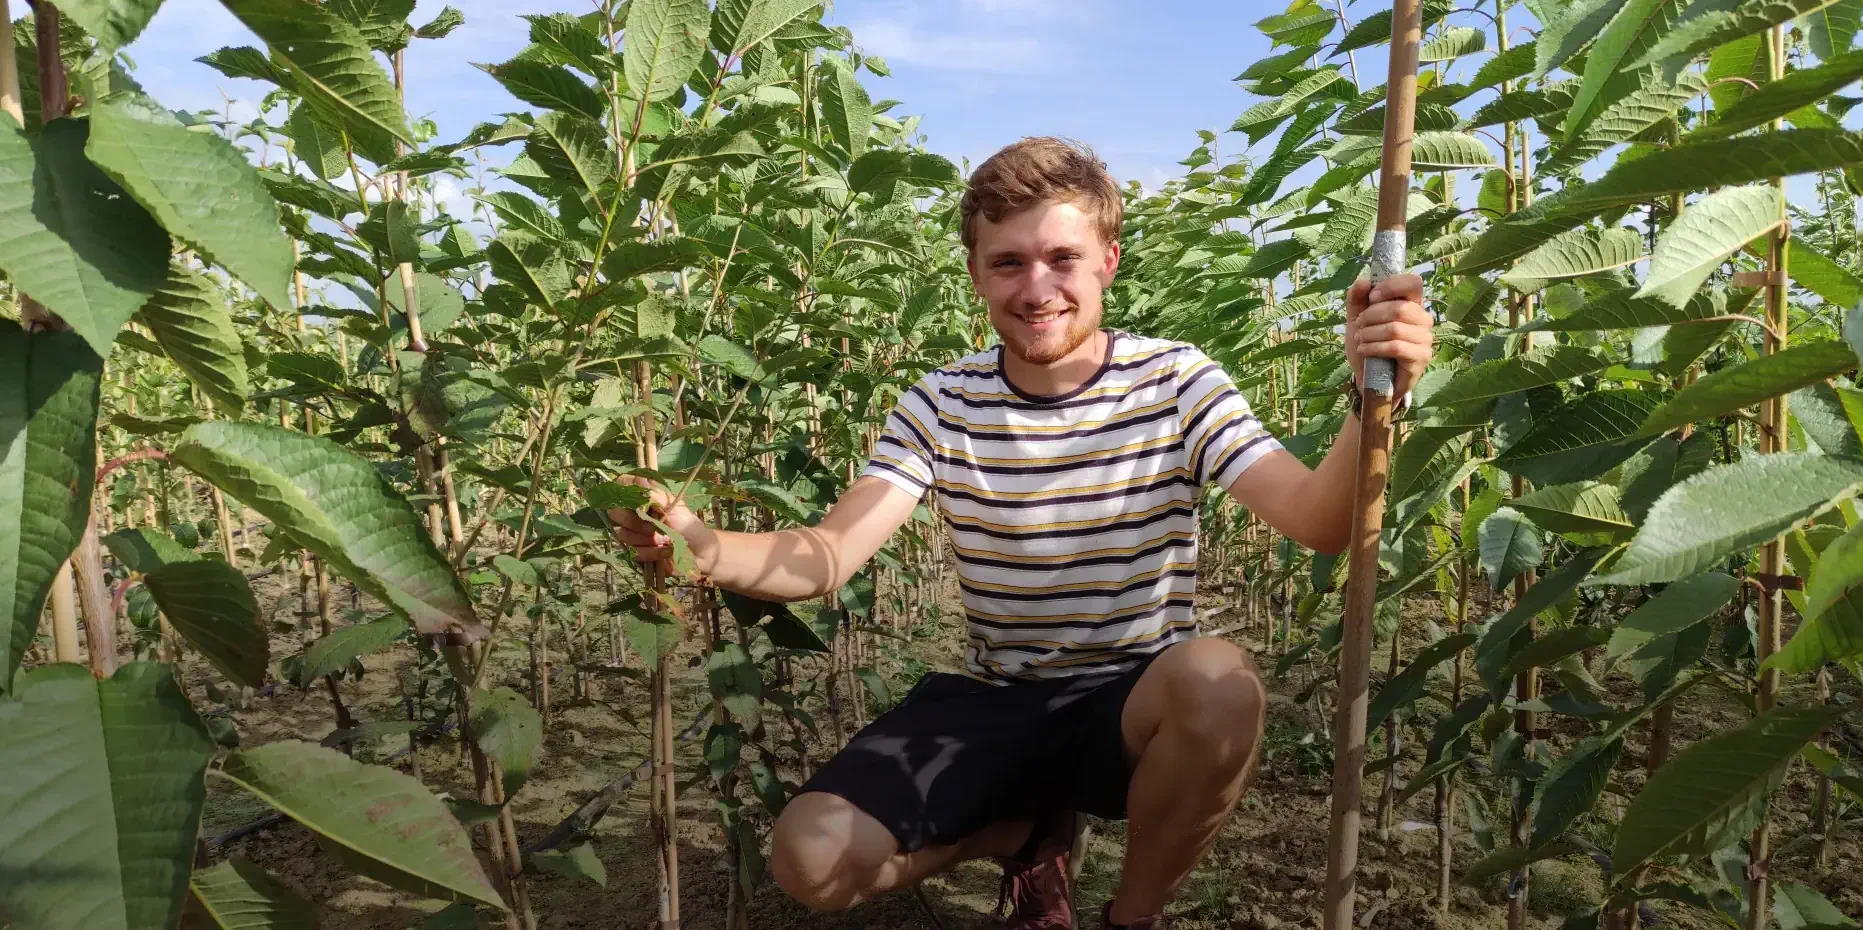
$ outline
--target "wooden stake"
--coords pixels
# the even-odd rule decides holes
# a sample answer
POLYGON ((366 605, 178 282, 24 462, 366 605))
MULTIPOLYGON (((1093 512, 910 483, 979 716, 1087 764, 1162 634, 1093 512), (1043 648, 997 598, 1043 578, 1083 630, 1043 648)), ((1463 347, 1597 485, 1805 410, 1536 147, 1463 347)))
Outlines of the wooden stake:
MULTIPOLYGON (((1323 916, 1324 930, 1348 930, 1352 927, 1360 828, 1373 613, 1376 602, 1380 541, 1390 450, 1395 365, 1387 359, 1366 359, 1362 395, 1356 493, 1339 667, 1338 699, 1334 723, 1335 760, 1328 869, 1323 916)), ((1421 30, 1418 0, 1394 0, 1377 224, 1370 268, 1374 283, 1403 271, 1405 260, 1405 212, 1408 196, 1415 107, 1417 61, 1421 30)))
MULTIPOLYGON (((659 930, 679 930, 679 886, 676 808, 677 789, 673 757, 673 724, 671 710, 671 658, 666 649, 660 649, 651 681, 652 719, 651 741, 653 765, 651 801, 651 823, 658 847, 658 908, 659 930)), ((647 411, 641 415, 637 429, 638 459, 641 465, 650 470, 658 469, 657 436, 653 419, 651 372, 645 360, 636 363, 635 374, 639 398, 647 411)), ((659 570, 649 571, 651 589, 656 598, 665 597, 665 576, 659 570)))

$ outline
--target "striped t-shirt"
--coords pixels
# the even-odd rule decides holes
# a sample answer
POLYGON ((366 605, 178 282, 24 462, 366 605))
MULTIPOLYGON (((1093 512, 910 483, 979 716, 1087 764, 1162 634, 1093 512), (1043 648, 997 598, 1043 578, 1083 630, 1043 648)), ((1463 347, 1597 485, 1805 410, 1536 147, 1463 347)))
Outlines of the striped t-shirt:
POLYGON ((935 488, 955 552, 969 630, 967 665, 971 675, 992 681, 1108 673, 1128 668, 1144 656, 1194 636, 1198 496, 1208 483, 1227 488, 1250 466, 1280 445, 1263 428, 1224 370, 1193 345, 1109 330, 1108 352, 1099 370, 1075 391, 1044 398, 1021 392, 1002 375, 1000 344, 928 374, 901 396, 865 470, 917 496, 935 488))

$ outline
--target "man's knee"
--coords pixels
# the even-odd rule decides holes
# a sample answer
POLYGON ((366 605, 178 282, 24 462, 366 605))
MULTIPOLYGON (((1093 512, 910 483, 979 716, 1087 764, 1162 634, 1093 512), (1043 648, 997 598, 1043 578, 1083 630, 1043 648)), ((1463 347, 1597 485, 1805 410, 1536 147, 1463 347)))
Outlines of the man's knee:
POLYGON ((1238 765, 1246 763, 1258 743, 1267 704, 1267 693, 1258 673, 1245 651, 1231 642, 1207 636, 1179 645, 1159 661, 1175 657, 1166 686, 1171 706, 1163 725, 1178 727, 1205 750, 1211 758, 1238 765))
POLYGON ((896 851, 896 843, 882 825, 842 797, 822 792, 806 792, 791 800, 773 826, 771 868, 772 879, 789 895, 813 911, 843 910, 863 900, 881 869, 896 851))

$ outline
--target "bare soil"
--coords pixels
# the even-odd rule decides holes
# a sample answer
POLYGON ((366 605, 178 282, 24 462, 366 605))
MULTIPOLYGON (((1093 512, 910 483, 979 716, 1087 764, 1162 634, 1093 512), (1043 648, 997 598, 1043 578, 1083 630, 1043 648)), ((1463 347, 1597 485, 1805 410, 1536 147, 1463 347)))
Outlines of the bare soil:
MULTIPOLYGON (((1255 783, 1169 911, 1183 930, 1317 929, 1328 830, 1330 758, 1300 740, 1325 728, 1325 709, 1299 701, 1314 672, 1298 667, 1284 680, 1275 678, 1264 757, 1255 783)), ((647 687, 638 677, 606 676, 580 701, 569 699, 568 675, 557 676, 554 721, 546 730, 544 756, 511 804, 522 844, 541 836, 606 784, 636 769, 647 746, 647 687)), ((1456 886, 1454 906, 1445 918, 1434 910, 1436 841, 1430 791, 1423 791, 1397 812, 1398 829, 1380 839, 1368 810, 1361 856, 1360 925, 1368 930, 1472 930, 1505 926, 1504 890, 1498 880, 1482 887, 1456 886)), ((655 856, 647 829, 646 784, 638 780, 593 832, 592 845, 607 870, 606 886, 546 873, 527 876, 539 928, 646 929, 654 926, 655 856)), ((443 903, 393 890, 349 872, 322 853, 305 829, 289 822, 211 849, 212 858, 244 855, 317 903, 326 930, 396 930, 418 926, 443 903)), ((998 869, 985 861, 924 881, 922 899, 902 893, 837 914, 808 914, 766 879, 748 905, 751 928, 825 930, 993 927, 998 869)), ((731 872, 708 779, 694 779, 680 796, 681 909, 686 930, 722 930, 731 872)), ((1791 839, 1807 829, 1813 782, 1800 765, 1775 803, 1776 834, 1789 849, 1776 873, 1818 887, 1846 913, 1863 914, 1863 849, 1853 832, 1841 841, 1830 867, 1813 875, 1808 850, 1791 848, 1791 839)), ((320 741, 334 729, 331 702, 323 688, 300 691, 280 682, 231 712, 246 746, 287 738, 320 741)), ((1565 916, 1602 897, 1600 868, 1581 857, 1536 865, 1530 899, 1537 927, 1557 928, 1565 916)), ((881 638, 882 665, 900 688, 925 667, 950 666, 962 637, 945 591, 942 619, 921 619, 907 642, 881 638)), ((399 647, 367 659, 367 675, 339 684, 344 700, 360 720, 395 720, 404 716, 396 676, 411 664, 411 649, 399 647)), ((1098 927, 1098 910, 1117 884, 1124 825, 1096 821, 1077 896, 1083 930, 1098 927)), ((455 740, 422 746, 419 777, 432 789, 470 796, 471 778, 455 740)), ((264 804, 212 779, 203 836, 213 838, 267 814, 264 804)), ((1746 714, 1728 697, 1692 700, 1678 717, 1676 747, 1738 723, 1746 714)), ((287 624, 298 616, 295 579, 280 572, 258 583, 259 599, 287 624)), ((514 635, 496 658, 492 682, 526 691, 527 655, 514 635)), ((676 691, 676 722, 682 727, 708 706, 702 670, 693 667, 676 691)), ((1641 785, 1641 768, 1625 763, 1606 801, 1621 806, 1641 785)), ((1455 814, 1457 870, 1479 858, 1460 809, 1455 814)), ((1434 602, 1418 599, 1409 608, 1407 641, 1421 642, 1434 602)), ((682 784, 705 767, 696 738, 678 746, 682 784)), ((1657 905, 1665 927, 1718 927, 1682 908, 1657 905)), ((204 694, 215 673, 198 661, 188 671, 199 707, 218 706, 204 694)), ((379 760, 408 743, 403 735, 358 750, 359 758, 379 760)), ((1238 632, 1230 636, 1255 652, 1265 671, 1274 664, 1253 632, 1238 632)), ((311 633, 279 635, 273 656, 293 655, 311 633)), ((1644 755, 1640 729, 1626 750, 1626 763, 1644 755)), ((1383 779, 1376 775, 1367 782, 1368 805, 1374 803, 1383 779)), ((333 585, 340 608, 350 603, 347 585, 333 585)), ((1211 629, 1236 623, 1229 612, 1208 624, 1211 629)), ((779 773, 793 785, 800 771, 779 773)), ((410 771, 405 755, 391 764, 410 771)))

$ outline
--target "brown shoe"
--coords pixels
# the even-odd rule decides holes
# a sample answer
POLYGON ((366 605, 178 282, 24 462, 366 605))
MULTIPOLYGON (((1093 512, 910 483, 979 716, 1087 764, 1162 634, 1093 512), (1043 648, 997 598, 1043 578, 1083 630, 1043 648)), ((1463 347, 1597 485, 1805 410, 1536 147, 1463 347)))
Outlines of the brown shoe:
POLYGON ((1063 812, 1036 824, 1021 856, 999 859, 1004 867, 997 911, 1000 915, 1007 905, 1009 912, 1003 930, 1071 930, 1075 927, 1069 861, 1075 830, 1076 814, 1063 812))
POLYGON ((1102 911, 1102 925, 1105 930, 1169 930, 1169 923, 1161 914, 1143 918, 1129 924, 1116 924, 1111 920, 1110 913, 1112 901, 1108 900, 1105 904, 1102 911))

